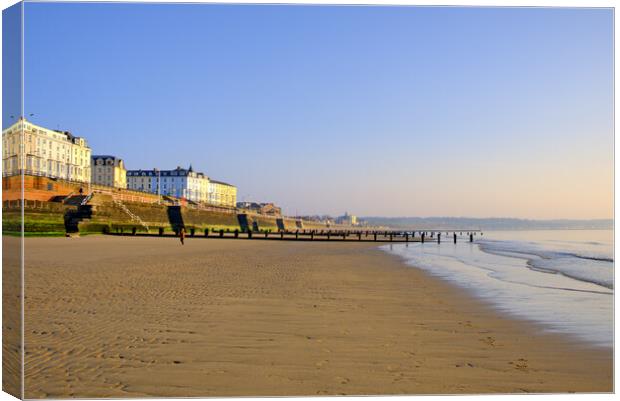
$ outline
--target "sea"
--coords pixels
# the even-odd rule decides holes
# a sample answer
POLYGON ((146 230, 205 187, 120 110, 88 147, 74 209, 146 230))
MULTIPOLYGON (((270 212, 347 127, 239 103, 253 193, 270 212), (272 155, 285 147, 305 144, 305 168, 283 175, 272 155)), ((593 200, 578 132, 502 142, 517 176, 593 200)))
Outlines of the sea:
POLYGON ((487 302, 501 313, 535 322, 544 331, 563 333, 597 347, 613 347, 614 326, 613 322, 614 272, 613 230, 537 230, 533 231, 494 231, 478 233, 471 244, 465 232, 458 236, 456 245, 451 234, 443 234, 441 243, 431 242, 386 245, 382 247, 385 251, 401 256, 411 267, 422 269, 431 274, 465 289, 475 296, 487 302))

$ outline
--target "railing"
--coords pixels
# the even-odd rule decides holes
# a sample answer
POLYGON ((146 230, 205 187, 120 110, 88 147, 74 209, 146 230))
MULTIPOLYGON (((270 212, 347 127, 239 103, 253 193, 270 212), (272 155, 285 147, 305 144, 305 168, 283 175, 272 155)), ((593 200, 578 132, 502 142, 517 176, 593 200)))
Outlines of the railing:
POLYGON ((229 213, 233 214, 238 212, 238 208, 224 206, 205 204, 192 204, 188 203, 187 202, 186 207, 199 210, 210 211, 220 212, 225 213, 229 213))
POLYGON ((128 215, 129 215, 132 220, 137 222, 146 229, 147 233, 149 232, 149 228, 140 217, 133 213, 128 209, 126 205, 125 205, 119 200, 113 197, 113 201, 115 205, 116 205, 128 215))
MULTIPOLYGON (((17 174, 9 172, 3 172, 3 177, 18 176, 22 175, 47 178, 55 182, 70 184, 77 184, 84 187, 88 186, 90 191, 97 192, 106 193, 125 201, 145 203, 156 203, 160 202, 162 198, 167 197, 171 199, 174 204, 179 205, 184 203, 181 198, 177 198, 169 195, 158 195, 148 191, 126 188, 121 188, 84 181, 80 181, 52 174, 29 170, 19 170, 17 174)), ((217 211, 227 213, 233 213, 237 212, 237 208, 233 206, 226 206, 215 204, 206 203, 201 203, 197 205, 191 205, 186 201, 184 206, 205 210, 217 211)))
POLYGON ((64 204, 72 195, 73 197, 74 192, 71 192, 70 194, 63 198, 61 202, 64 204))
POLYGON ((72 178, 70 178, 56 174, 27 169, 17 169, 19 170, 7 171, 3 171, 2 177, 6 177, 19 176, 25 175, 31 176, 48 178, 55 181, 65 181, 71 183, 78 183, 83 185, 87 185, 90 183, 87 181, 83 181, 72 178))
POLYGON ((33 200, 29 200, 4 200, 2 204, 3 209, 16 210, 21 210, 23 205, 23 209, 34 209, 49 210, 63 212, 66 210, 61 203, 33 200))
POLYGON ((87 204, 90 200, 91 199, 92 199, 93 194, 92 192, 84 198, 81 202, 80 205, 83 206, 87 204))

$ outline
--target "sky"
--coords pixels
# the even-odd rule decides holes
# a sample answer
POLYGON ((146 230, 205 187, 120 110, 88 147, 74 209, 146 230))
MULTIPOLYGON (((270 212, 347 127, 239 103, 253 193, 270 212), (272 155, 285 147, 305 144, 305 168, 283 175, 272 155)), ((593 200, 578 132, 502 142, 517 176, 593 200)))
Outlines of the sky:
MULTIPOLYGON (((26 3, 24 21, 24 113, 35 123, 50 128, 68 130, 87 139, 95 154, 112 154, 123 158, 129 169, 173 168, 192 164, 195 170, 238 186, 238 199, 277 203, 289 214, 341 214, 346 211, 359 216, 452 216, 537 218, 613 218, 613 13, 612 9, 238 5, 180 4, 112 4, 26 3)), ((11 122, 9 107, 2 111, 4 127, 11 122)))

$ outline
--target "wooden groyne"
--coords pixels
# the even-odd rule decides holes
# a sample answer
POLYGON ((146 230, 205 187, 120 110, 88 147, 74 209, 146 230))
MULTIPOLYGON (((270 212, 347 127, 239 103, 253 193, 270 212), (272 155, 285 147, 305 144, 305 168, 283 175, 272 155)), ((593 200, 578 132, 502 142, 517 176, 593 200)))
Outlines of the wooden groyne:
MULTIPOLYGON (((455 230, 450 231, 416 230, 404 231, 398 230, 281 230, 276 232, 266 231, 216 230, 207 229, 203 230, 189 229, 186 233, 186 238, 225 239, 289 241, 331 241, 403 243, 416 242, 422 243, 429 242, 439 243, 444 242, 473 242, 475 237, 484 234, 479 230, 469 230, 465 231, 455 230)), ((139 232, 135 226, 130 232, 121 230, 105 234, 112 235, 148 237, 179 237, 178 233, 165 233, 163 228, 158 228, 153 232, 146 233, 139 232)))

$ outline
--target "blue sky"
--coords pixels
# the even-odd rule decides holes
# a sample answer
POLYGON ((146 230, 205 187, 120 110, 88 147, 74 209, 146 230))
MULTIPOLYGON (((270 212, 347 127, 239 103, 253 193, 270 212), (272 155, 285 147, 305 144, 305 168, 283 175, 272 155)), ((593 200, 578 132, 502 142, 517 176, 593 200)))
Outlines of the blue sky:
POLYGON ((473 216, 501 216, 535 218, 607 218, 613 215, 613 14, 610 9, 293 6, 27 3, 25 9, 25 114, 34 113, 33 122, 49 127, 66 129, 87 138, 94 152, 123 157, 129 169, 192 165, 209 176, 238 185, 240 200, 275 201, 289 213, 352 213, 360 215, 473 216))

